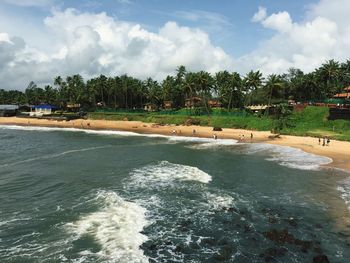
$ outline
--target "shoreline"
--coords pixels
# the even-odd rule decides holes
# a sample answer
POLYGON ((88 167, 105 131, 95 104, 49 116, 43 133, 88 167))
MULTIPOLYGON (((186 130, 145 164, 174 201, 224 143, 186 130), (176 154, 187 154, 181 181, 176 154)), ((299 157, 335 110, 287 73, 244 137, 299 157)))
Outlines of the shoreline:
POLYGON ((215 133, 219 139, 230 139, 239 140, 241 135, 244 135, 244 142, 259 143, 266 143, 283 146, 287 146, 300 149, 308 153, 330 158, 334 161, 322 167, 336 168, 350 172, 350 142, 332 140, 329 146, 323 146, 318 144, 318 139, 313 137, 305 137, 286 135, 282 135, 278 138, 273 139, 267 138, 273 134, 267 131, 256 131, 239 129, 225 128, 221 131, 213 131, 211 127, 200 126, 168 125, 158 125, 154 123, 146 123, 138 121, 115 121, 87 119, 87 120, 80 119, 68 121, 61 121, 42 119, 27 118, 7 117, 0 117, 0 125, 36 126, 41 127, 70 128, 82 129, 99 130, 127 131, 142 134, 155 134, 171 136, 199 137, 200 138, 213 138, 215 133), (251 132, 253 135, 253 139, 250 138, 251 132), (193 135, 193 130, 197 131, 193 135), (175 135, 172 131, 176 131, 175 135))

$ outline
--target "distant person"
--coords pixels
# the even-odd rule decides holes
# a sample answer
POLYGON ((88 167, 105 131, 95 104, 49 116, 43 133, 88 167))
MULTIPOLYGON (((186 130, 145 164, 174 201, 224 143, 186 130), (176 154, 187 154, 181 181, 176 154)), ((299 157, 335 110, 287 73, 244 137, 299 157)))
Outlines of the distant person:
POLYGON ((172 130, 172 134, 175 135, 176 134, 176 130, 174 130, 176 129, 172 130))
POLYGON ((329 146, 330 142, 330 138, 328 136, 327 141, 327 146, 329 146))
POLYGON ((195 135, 196 134, 196 130, 194 129, 193 128, 192 134, 195 135))
POLYGON ((253 133, 251 133, 250 135, 251 141, 253 138, 253 133))
POLYGON ((322 146, 326 146, 325 145, 326 140, 324 136, 323 138, 323 142, 322 146))
POLYGON ((318 141, 319 146, 321 143, 321 138, 319 136, 318 141))
POLYGON ((217 138, 217 135, 215 134, 214 133, 213 137, 216 141, 217 138))

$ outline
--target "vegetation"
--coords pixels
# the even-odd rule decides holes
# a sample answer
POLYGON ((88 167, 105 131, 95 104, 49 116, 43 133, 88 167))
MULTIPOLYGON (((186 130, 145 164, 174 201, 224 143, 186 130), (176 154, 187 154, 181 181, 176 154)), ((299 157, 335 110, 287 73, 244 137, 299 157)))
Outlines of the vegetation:
POLYGON ((60 75, 53 80, 53 86, 47 85, 43 88, 38 87, 34 82, 30 83, 24 92, 13 90, 7 91, 0 88, 0 104, 34 104, 47 103, 59 106, 64 106, 68 103, 77 103, 82 105, 87 109, 93 110, 98 104, 105 108, 114 109, 141 109, 147 102, 162 108, 164 101, 172 101, 174 108, 178 109, 184 107, 186 99, 191 98, 195 96, 201 98, 202 106, 205 112, 209 114, 208 99, 217 98, 226 109, 230 110, 251 104, 271 104, 293 99, 297 101, 322 101, 331 97, 336 93, 341 92, 344 87, 350 84, 350 60, 343 63, 330 60, 311 73, 305 74, 300 69, 290 69, 287 73, 279 75, 273 74, 264 78, 260 71, 251 71, 243 77, 236 72, 220 71, 213 75, 205 71, 195 72, 187 72, 184 66, 177 67, 176 76, 168 76, 161 82, 149 78, 143 81, 133 77, 125 75, 112 77, 100 76, 86 81, 79 75, 68 76, 64 80, 60 75))
POLYGON ((187 123, 190 118, 190 123, 202 126, 208 126, 226 128, 238 128, 255 130, 259 131, 274 130, 284 134, 319 137, 320 136, 328 136, 335 139, 350 141, 350 121, 340 120, 330 121, 327 119, 329 112, 327 107, 321 107, 309 106, 300 112, 286 113, 280 113, 285 115, 285 117, 277 116, 274 119, 266 116, 257 116, 241 111, 236 114, 228 115, 224 113, 215 112, 216 114, 197 116, 192 116, 181 110, 175 113, 178 114, 146 113, 108 112, 94 112, 89 114, 89 118, 95 119, 118 120, 125 120, 158 123, 162 125, 168 124, 183 125, 187 123))
POLYGON ((188 72, 184 66, 179 66, 174 76, 168 76, 160 82, 150 78, 142 80, 126 75, 111 77, 101 75, 86 81, 79 75, 68 76, 64 78, 57 76, 51 85, 40 88, 32 81, 24 91, 0 89, 0 104, 31 104, 35 105, 43 103, 52 104, 64 108, 69 104, 80 104, 83 110, 91 112, 89 117, 94 118, 139 120, 164 124, 184 124, 191 116, 192 120, 200 125, 209 125, 217 127, 228 127, 245 128, 259 130, 271 130, 290 134, 320 136, 326 134, 334 138, 350 140, 349 121, 327 121, 328 109, 319 107, 309 107, 301 113, 292 112, 285 105, 286 101, 291 99, 301 102, 316 102, 325 101, 341 91, 350 84, 350 59, 342 64, 331 59, 314 71, 306 74, 298 69, 290 69, 287 73, 278 75, 274 74, 264 77, 260 71, 250 71, 244 77, 236 72, 221 71, 213 74, 204 71, 194 72, 188 72), (253 104, 279 105, 271 118, 268 109, 265 116, 255 116, 244 111, 244 106, 253 104), (154 108, 162 109, 165 101, 172 101, 173 111, 162 110, 155 113, 144 113, 144 105, 151 104, 154 108), (197 97, 200 103, 190 110, 185 109, 186 102, 197 97), (211 109, 209 101, 214 98, 224 107, 219 110, 211 109))

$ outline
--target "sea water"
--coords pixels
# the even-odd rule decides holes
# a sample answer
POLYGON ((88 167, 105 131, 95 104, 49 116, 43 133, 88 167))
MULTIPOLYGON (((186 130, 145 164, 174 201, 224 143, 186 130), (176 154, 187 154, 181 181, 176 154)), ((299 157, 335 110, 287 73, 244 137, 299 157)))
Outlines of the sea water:
POLYGON ((220 140, 152 135, 143 135, 127 132, 8 126, 0 126, 0 262, 216 262, 311 262, 316 255, 326 255, 331 262, 350 262, 350 185, 349 174, 320 166, 330 162, 330 159, 306 153, 297 149, 265 144, 244 144, 231 140, 220 140))

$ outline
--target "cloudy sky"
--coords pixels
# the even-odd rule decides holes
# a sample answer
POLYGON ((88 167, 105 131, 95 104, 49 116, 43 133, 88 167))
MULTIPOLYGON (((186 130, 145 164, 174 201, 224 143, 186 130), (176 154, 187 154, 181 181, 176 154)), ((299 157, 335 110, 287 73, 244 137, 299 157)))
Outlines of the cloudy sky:
POLYGON ((65 76, 79 73, 86 78, 104 74, 108 76, 126 73, 141 78, 151 77, 160 80, 169 74, 173 74, 178 65, 185 65, 190 71, 205 70, 211 72, 222 70, 237 71, 243 74, 251 69, 264 71, 264 74, 285 72, 289 67, 296 67, 308 72, 329 59, 344 61, 350 58, 350 0, 171 0, 64 0, 0 0, 0 88, 24 90, 31 80, 39 84, 52 83, 53 78, 58 75, 65 76))

